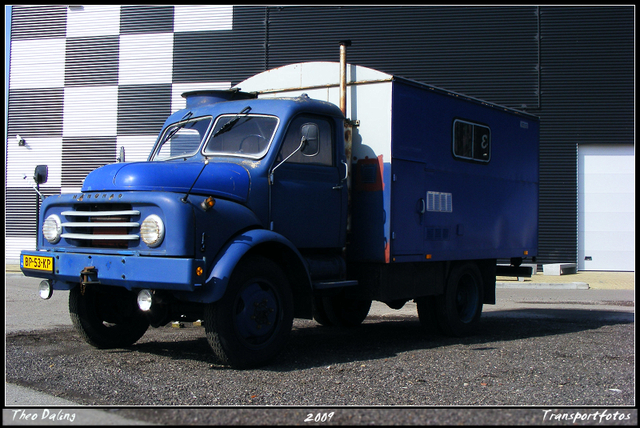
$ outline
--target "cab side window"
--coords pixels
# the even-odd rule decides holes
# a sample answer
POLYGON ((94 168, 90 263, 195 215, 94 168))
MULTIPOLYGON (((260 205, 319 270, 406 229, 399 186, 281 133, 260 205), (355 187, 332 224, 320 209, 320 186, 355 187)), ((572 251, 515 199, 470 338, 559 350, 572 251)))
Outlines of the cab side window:
POLYGON ((305 143, 302 149, 288 159, 286 163, 330 166, 334 166, 334 150, 333 133, 331 122, 323 118, 306 115, 302 115, 293 120, 288 130, 276 162, 280 162, 296 150, 300 145, 302 139, 305 138, 305 143))

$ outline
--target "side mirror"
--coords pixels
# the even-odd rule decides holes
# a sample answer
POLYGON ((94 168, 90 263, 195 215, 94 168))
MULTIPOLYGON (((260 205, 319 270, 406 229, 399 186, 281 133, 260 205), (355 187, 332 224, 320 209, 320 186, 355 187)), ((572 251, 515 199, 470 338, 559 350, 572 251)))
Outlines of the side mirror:
POLYGON ((302 126, 301 131, 302 137, 303 143, 302 141, 301 151, 304 156, 314 156, 318 154, 319 150, 319 132, 318 125, 314 123, 307 123, 302 126))
POLYGON ((278 168, 294 155, 299 152, 308 157, 317 155, 319 151, 319 129, 317 123, 307 123, 301 126, 301 138, 299 146, 283 160, 273 168, 269 176, 269 183, 273 184, 274 171, 278 168))
POLYGON ((46 165, 39 165, 35 167, 34 176, 34 180, 37 185, 43 184, 47 182, 48 176, 48 166, 46 165))

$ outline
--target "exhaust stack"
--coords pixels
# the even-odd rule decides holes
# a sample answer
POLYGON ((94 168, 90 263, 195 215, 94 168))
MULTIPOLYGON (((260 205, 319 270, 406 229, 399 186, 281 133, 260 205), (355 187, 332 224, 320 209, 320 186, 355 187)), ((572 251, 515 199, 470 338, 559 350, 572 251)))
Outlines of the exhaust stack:
POLYGON ((352 136, 354 123, 347 118, 346 109, 346 97, 347 73, 346 48, 351 45, 351 41, 349 40, 340 41, 340 103, 339 107, 345 117, 344 126, 345 152, 346 183, 348 191, 347 224, 346 229, 348 237, 351 232, 351 183, 352 179, 351 175, 352 149, 352 136))
POLYGON ((340 41, 340 104, 339 106, 346 118, 346 89, 347 71, 346 52, 346 48, 351 45, 351 40, 340 41))

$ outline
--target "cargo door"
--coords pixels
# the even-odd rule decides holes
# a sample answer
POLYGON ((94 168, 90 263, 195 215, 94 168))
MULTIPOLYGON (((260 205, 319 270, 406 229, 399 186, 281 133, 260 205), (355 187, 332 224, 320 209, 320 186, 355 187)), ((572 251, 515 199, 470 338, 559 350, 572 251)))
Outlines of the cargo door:
POLYGON ((605 145, 600 146, 592 145, 580 145, 578 149, 578 270, 615 271, 635 271, 635 163, 633 146, 605 145))
POLYGON ((391 256, 398 256, 414 255, 422 257, 424 242, 424 225, 426 209, 426 202, 425 182, 426 176, 424 163, 394 159, 392 161, 391 219, 391 256))

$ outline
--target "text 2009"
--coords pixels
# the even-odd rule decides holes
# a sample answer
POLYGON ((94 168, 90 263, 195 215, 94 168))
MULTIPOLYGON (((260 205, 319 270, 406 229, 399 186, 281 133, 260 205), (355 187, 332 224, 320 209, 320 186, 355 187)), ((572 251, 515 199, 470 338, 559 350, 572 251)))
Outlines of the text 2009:
POLYGON ((305 422, 326 422, 330 421, 333 416, 335 412, 332 412, 328 413, 319 413, 317 414, 309 413, 304 421, 305 422))

